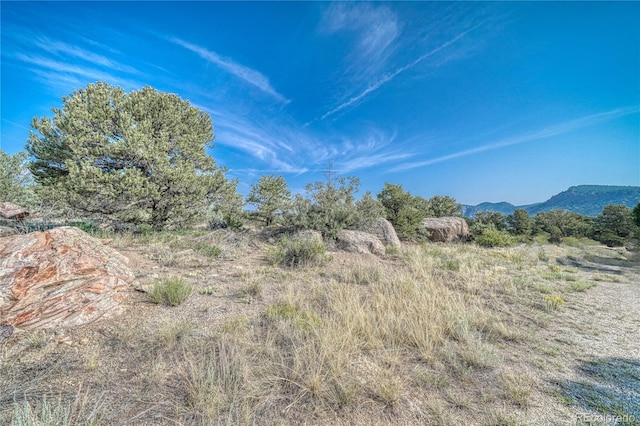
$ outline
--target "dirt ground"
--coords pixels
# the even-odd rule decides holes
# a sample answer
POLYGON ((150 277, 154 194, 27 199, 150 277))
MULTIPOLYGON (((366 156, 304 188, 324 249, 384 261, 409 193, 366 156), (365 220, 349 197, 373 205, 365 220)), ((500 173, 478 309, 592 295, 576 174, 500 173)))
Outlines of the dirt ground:
MULTIPOLYGON (((327 415, 320 406, 316 417, 297 417, 291 414, 280 420, 276 411, 263 418, 252 418, 251 424, 399 424, 640 425, 640 255, 621 249, 610 249, 600 246, 572 250, 553 246, 519 248, 484 252, 487 257, 534 256, 544 251, 545 262, 539 262, 537 275, 548 269, 570 272, 573 277, 566 285, 589 284, 568 294, 559 309, 548 312, 515 305, 505 308, 505 316, 523 337, 494 342, 500 366, 447 380, 459 380, 443 390, 436 383, 427 390, 404 386, 408 393, 392 406, 373 401, 358 406, 356 410, 327 415), (489 389, 503 368, 510 379, 519 384, 518 376, 526 377, 525 402, 510 405, 483 388, 483 379, 489 389)), ((28 400, 53 399, 63 390, 69 395, 77 388, 73 410, 85 416, 92 410, 117 410, 127 424, 214 424, 176 416, 170 405, 176 403, 179 385, 172 383, 170 356, 158 357, 145 369, 136 367, 150 362, 136 346, 158 330, 181 334, 167 325, 190 324, 184 334, 206 334, 239 321, 260 317, 267 307, 279 302, 288 287, 282 282, 305 279, 305 273, 293 276, 288 270, 263 268, 270 243, 221 233, 210 242, 224 248, 222 254, 213 259, 195 256, 190 249, 178 249, 154 242, 114 242, 117 249, 130 259, 138 290, 144 290, 160 277, 181 276, 193 285, 194 293, 179 307, 160 306, 150 303, 145 292, 132 290, 121 314, 75 330, 54 330, 38 333, 17 333, 0 346, 0 373, 4 374, 0 389, 12 394, 1 398, 0 424, 17 424, 15 411, 8 406, 22 395, 28 400)), ((359 263, 362 255, 330 252, 332 271, 313 270, 313 274, 329 275, 359 263)), ((375 267, 390 268, 401 263, 396 255, 381 259, 370 256, 366 261, 375 267)), ((445 250, 440 256, 447 259, 454 255, 445 250)), ((400 355, 388 362, 404 363, 400 355)), ((65 424, 105 424, 78 421, 65 424)), ((527 276, 527 270, 518 272, 520 279, 527 276)), ((407 370, 400 364, 395 371, 407 370)), ((244 423, 236 420, 227 424, 244 423)))
MULTIPOLYGON (((576 295, 575 299, 559 312, 557 319, 551 327, 541 330, 540 337, 546 344, 545 353, 553 354, 554 362, 549 364, 549 370, 540 378, 559 391, 557 400, 572 404, 564 411, 568 416, 565 424, 621 424, 640 425, 640 257, 638 252, 628 253, 624 256, 605 257, 601 256, 567 262, 584 277, 602 276, 603 282, 576 295)), ((611 254, 615 249, 606 249, 611 254)))

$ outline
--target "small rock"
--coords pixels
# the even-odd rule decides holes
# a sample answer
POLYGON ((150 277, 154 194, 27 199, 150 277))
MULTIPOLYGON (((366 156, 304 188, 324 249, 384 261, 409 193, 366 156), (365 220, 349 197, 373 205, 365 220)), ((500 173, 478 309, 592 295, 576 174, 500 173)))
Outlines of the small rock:
POLYGON ((10 324, 0 324, 0 343, 12 336, 14 331, 14 327, 10 324))
POLYGON ((12 203, 8 202, 0 203, 0 217, 7 219, 21 220, 29 216, 29 212, 22 207, 12 203))
POLYGON ((73 343, 72 339, 68 336, 60 336, 56 341, 57 344, 61 344, 72 345, 73 343))

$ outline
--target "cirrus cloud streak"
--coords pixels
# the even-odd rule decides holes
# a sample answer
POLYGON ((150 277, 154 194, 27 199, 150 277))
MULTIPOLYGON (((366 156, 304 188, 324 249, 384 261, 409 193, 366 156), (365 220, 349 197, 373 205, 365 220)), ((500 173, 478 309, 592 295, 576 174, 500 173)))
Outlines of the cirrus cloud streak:
POLYGON ((431 165, 447 161, 509 146, 522 144, 572 132, 582 128, 592 126, 600 123, 640 112, 640 107, 636 106, 624 107, 571 120, 544 128, 529 134, 522 135, 487 144, 477 147, 421 161, 402 164, 395 167, 389 171, 393 172, 403 171, 431 165))

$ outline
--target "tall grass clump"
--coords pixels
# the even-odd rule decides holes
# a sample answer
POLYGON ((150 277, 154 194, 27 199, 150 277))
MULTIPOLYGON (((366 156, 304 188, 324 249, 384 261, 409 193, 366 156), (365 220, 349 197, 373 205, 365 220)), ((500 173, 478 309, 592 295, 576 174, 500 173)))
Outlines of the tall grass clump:
POLYGON ((185 282, 184 278, 174 277, 156 281, 148 294, 151 301, 157 304, 163 304, 171 306, 176 306, 182 303, 192 292, 192 287, 185 282))
MULTIPOLYGON (((245 350, 254 351, 259 345, 259 364, 245 379, 247 388, 243 391, 253 394, 250 412, 255 413, 255 408, 285 404, 293 412, 312 412, 320 407, 354 407, 371 395, 388 408, 399 404, 406 390, 405 383, 388 364, 395 357, 433 361, 440 356, 439 350, 448 340, 473 341, 483 313, 479 307, 445 281, 450 278, 433 269, 434 260, 418 248, 403 254, 405 262, 393 266, 380 262, 349 261, 333 275, 315 276, 304 270, 292 271, 292 279, 279 300, 265 307, 259 322, 254 323, 254 332, 245 350)), ((220 407, 220 402, 210 401, 211 405, 220 407)))
POLYGON ((442 322, 449 310, 444 305, 451 295, 446 293, 437 296, 429 293, 434 289, 430 285, 420 288, 415 280, 394 277, 369 286, 371 291, 364 297, 357 288, 340 286, 334 289, 332 306, 344 329, 348 331, 361 347, 371 350, 381 350, 389 348, 402 347, 416 348, 421 352, 429 352, 446 338, 447 328, 442 322))
POLYGON ((180 365, 177 371, 186 402, 187 411, 184 416, 197 424, 220 424, 224 418, 226 424, 250 424, 257 401, 251 401, 259 398, 253 395, 249 385, 255 380, 250 374, 250 362, 246 348, 231 339, 223 338, 204 343, 199 347, 190 348, 185 355, 185 360, 180 365))
POLYGON ((15 404, 12 422, 12 426, 51 425, 68 425, 70 420, 71 409, 69 405, 60 401, 52 403, 44 398, 39 408, 32 406, 29 402, 25 401, 15 404))
POLYGON ((28 400, 14 401, 12 416, 10 426, 36 426, 53 425, 57 426, 78 425, 98 425, 107 424, 106 417, 105 401, 102 395, 91 395, 96 400, 90 399, 90 392, 80 388, 74 397, 65 398, 61 395, 56 398, 43 396, 41 400, 28 400))
POLYGON ((291 238, 285 236, 278 242, 276 246, 268 252, 268 258, 271 264, 290 267, 305 266, 321 263, 325 253, 325 245, 323 241, 319 239, 300 235, 299 234, 291 238))
POLYGON ((221 248, 204 243, 200 242, 197 242, 192 244, 191 248, 195 251, 199 253, 208 258, 218 258, 222 255, 223 251, 221 248))
POLYGON ((359 286, 334 285, 329 292, 330 306, 336 318, 341 322, 341 326, 358 341, 357 346, 369 349, 389 349, 401 347, 416 349, 420 355, 430 357, 431 351, 440 345, 449 337, 459 338, 474 326, 475 316, 480 313, 465 300, 461 294, 451 289, 432 266, 433 260, 419 250, 407 252, 405 259, 407 266, 394 272, 381 266, 375 280, 369 280, 365 291, 359 286))

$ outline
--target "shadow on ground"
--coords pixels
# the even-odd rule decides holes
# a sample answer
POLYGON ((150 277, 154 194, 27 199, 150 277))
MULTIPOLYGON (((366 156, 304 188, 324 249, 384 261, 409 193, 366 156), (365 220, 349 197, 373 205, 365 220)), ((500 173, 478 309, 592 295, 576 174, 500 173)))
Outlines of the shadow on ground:
POLYGON ((556 259, 557 265, 574 267, 582 270, 586 272, 597 272, 618 275, 622 275, 626 272, 640 270, 640 250, 637 249, 626 252, 625 256, 611 252, 611 256, 600 256, 589 254, 584 256, 574 256, 572 255, 556 259))
POLYGON ((558 382, 568 403, 578 406, 589 412, 594 413, 593 422, 584 420, 583 424, 611 424, 640 426, 640 359, 614 358, 592 358, 580 361, 577 367, 579 379, 575 381, 562 381, 558 382))

